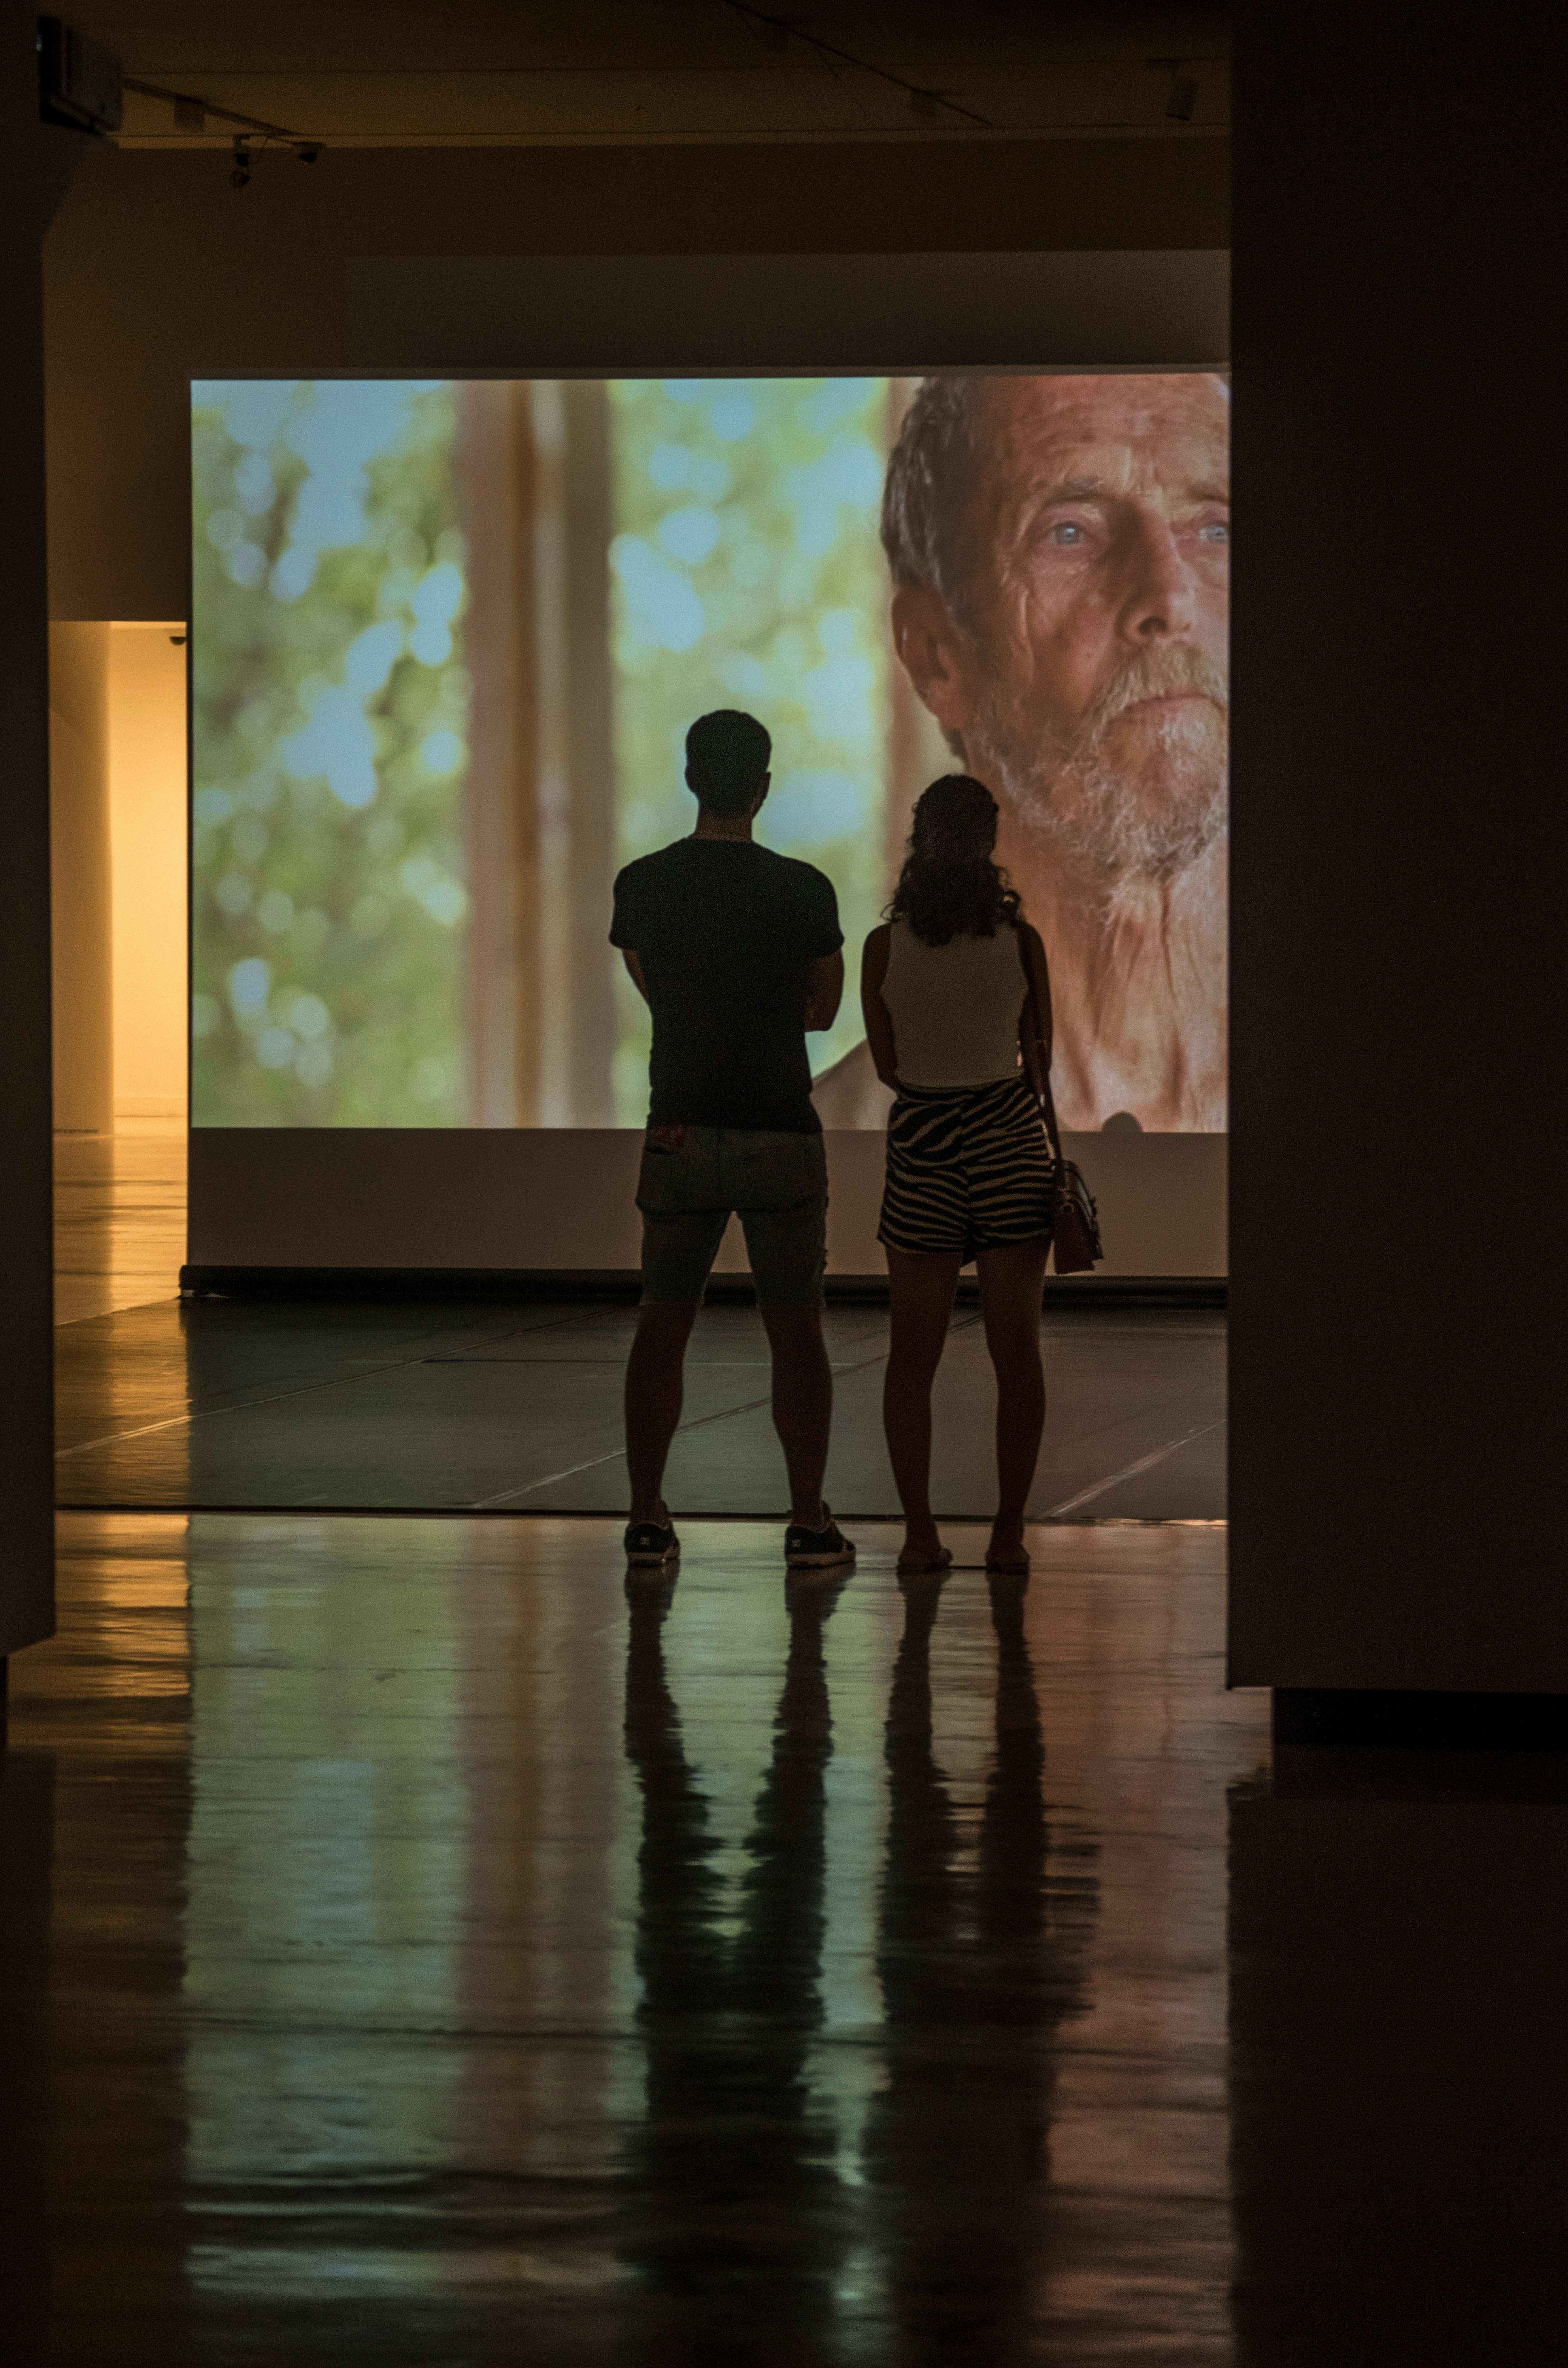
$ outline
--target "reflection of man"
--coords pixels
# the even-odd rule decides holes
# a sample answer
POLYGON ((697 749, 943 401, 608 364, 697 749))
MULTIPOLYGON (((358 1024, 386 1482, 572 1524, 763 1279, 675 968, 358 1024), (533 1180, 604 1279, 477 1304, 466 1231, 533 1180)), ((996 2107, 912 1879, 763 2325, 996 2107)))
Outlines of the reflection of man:
MULTIPOLYGON (((1125 1111, 1148 1129, 1221 1132, 1225 1126, 1224 939, 1229 549, 1227 390, 1216 377, 1017 377, 952 374, 926 381, 911 406, 888 469, 882 530, 894 581, 892 636, 914 688, 966 768, 994 787, 1004 811, 998 850, 1050 951, 1056 1030, 1055 1094, 1064 1126, 1089 1130, 1125 1111)), ((848 1109, 856 1054, 817 1097, 826 1124, 865 1123, 848 1109)))
POLYGON ((713 1804, 715 1772, 692 1764, 666 1675, 661 1634, 674 1581, 631 1580, 624 1736, 642 1799, 634 1961, 641 1993, 635 2021, 646 2067, 642 2109, 632 2121, 619 2216, 626 2316, 606 2352, 627 2362, 842 2359, 840 2280, 856 2231, 836 2170, 839 2100, 814 2073, 824 2027, 828 1783, 833 1741, 823 1629, 837 1600, 831 1581, 802 1584, 789 1599, 790 1640, 770 1757, 744 1845, 745 1878, 731 1896, 713 1804))

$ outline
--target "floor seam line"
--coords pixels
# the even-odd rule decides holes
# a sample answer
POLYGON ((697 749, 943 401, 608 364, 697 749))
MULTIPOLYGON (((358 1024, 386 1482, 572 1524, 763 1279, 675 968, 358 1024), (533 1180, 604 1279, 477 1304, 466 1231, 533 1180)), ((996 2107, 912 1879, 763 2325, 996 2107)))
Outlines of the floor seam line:
POLYGON ((330 1380, 301 1384, 242 1405, 195 1409, 129 1430, 55 1450, 55 1461, 103 1447, 111 1447, 138 1438, 221 1416, 243 1413, 295 1396, 312 1394, 381 1375, 424 1360, 410 1357, 370 1368, 367 1372, 336 1376, 330 1380))
MULTIPOLYGON (((521 1487, 494 1494, 483 1499, 472 1500, 467 1509, 474 1511, 489 1509, 541 1489, 625 1455, 624 1442, 608 1452, 521 1487)), ((677 1425, 675 1437, 679 1438, 684 1432, 771 1405, 771 1390, 767 1395, 731 1407, 722 1408, 677 1425)), ((836 1372, 855 1372, 884 1360, 886 1351, 855 1364, 833 1369, 836 1372)))
POLYGON ((1153 1466, 1190 1441, 1222 1428, 1227 1417, 1221 1416, 1210 1423, 1195 1428, 1047 1510, 1043 1515, 1035 1518, 1048 1520, 1057 1518, 1110 1489, 1120 1482, 1153 1466))

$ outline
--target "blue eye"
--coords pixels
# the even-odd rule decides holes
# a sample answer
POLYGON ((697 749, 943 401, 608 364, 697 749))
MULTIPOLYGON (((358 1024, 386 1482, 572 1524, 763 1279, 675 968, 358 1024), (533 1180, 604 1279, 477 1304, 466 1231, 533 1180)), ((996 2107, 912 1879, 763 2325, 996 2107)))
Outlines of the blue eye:
POLYGON ((1050 540, 1060 546, 1070 547, 1084 540, 1084 529, 1073 521, 1062 521, 1054 526, 1051 530, 1050 540))
POLYGON ((1206 541, 1218 543, 1224 543, 1229 541, 1229 527, 1227 522, 1218 521, 1211 521, 1200 529, 1200 538, 1206 541))

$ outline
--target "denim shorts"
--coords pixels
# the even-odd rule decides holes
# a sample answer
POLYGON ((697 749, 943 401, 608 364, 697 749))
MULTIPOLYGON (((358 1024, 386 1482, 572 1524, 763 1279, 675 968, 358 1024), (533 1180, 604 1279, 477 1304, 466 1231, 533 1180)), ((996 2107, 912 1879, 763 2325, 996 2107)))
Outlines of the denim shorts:
POLYGON ((643 1219, 642 1259, 643 1304, 699 1304, 731 1213, 740 1216, 759 1307, 822 1307, 824 1300, 827 1188, 824 1144, 818 1133, 691 1126, 650 1128, 645 1138, 636 1200, 643 1219))

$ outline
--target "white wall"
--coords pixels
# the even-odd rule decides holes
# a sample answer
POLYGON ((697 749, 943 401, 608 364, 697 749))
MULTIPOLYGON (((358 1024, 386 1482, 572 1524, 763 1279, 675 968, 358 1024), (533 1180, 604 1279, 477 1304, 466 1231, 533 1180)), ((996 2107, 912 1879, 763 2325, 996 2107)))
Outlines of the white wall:
POLYGON ((1223 367, 1229 353, 1229 256, 1223 249, 912 254, 369 256, 350 259, 347 273, 349 360, 373 370, 493 370, 524 376, 690 369, 918 372, 949 367, 1142 369, 1223 367))
POLYGON ((112 1128, 111 955, 108 684, 109 627, 100 622, 58 622, 50 627, 51 897, 51 918, 53 1121, 56 1132, 101 1134, 112 1128))
MULTIPOLYGON (((527 1270, 631 1269, 639 1261, 641 1226, 633 1201, 642 1137, 637 1130, 289 1130, 196 1128, 190 1137, 189 1262, 199 1265, 527 1270)), ((1220 1276, 1225 1272, 1225 1137, 1112 1133, 1065 1137, 1097 1198, 1108 1256, 1097 1272, 1119 1276, 1220 1276)), ((829 1133, 829 1272, 840 1275, 881 1274, 884 1261, 875 1238, 883 1168, 884 1137, 871 1133, 829 1133)), ((744 1247, 733 1224, 719 1258, 719 1271, 745 1271, 744 1247)))
POLYGON ((117 1116, 183 1118, 187 1103, 187 712, 185 627, 181 622, 115 623, 108 633, 108 801, 111 864, 114 1108, 117 1116))

